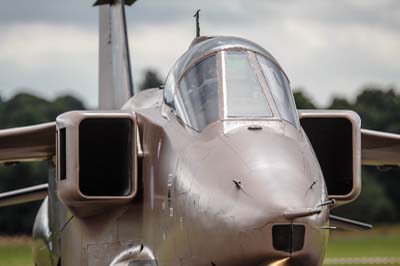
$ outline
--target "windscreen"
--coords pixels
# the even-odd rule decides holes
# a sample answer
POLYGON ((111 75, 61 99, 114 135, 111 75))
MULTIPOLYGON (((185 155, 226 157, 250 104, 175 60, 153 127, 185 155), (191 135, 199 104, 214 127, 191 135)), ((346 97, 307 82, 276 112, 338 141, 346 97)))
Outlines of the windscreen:
POLYGON ((296 109, 292 93, 290 88, 289 83, 284 73, 273 63, 268 59, 262 56, 257 55, 258 62, 259 62, 263 73, 276 103, 279 111, 282 118, 297 127, 299 127, 299 123, 296 109))
POLYGON ((196 130, 201 131, 209 124, 218 120, 218 83, 216 57, 215 54, 205 59, 191 68, 183 77, 178 84, 178 93, 176 101, 176 108, 177 114, 183 121, 196 130))
POLYGON ((225 52, 223 58, 224 62, 223 63, 224 83, 223 83, 225 95, 224 103, 227 116, 230 117, 270 117, 272 114, 267 102, 265 95, 253 69, 251 66, 246 52, 233 52, 225 52))

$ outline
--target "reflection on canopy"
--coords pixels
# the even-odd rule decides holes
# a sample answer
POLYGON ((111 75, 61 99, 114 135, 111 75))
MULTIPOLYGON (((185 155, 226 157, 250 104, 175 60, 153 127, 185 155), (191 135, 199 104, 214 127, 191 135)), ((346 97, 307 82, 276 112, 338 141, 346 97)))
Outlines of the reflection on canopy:
POLYGON ((267 100, 260 84, 256 77, 255 72, 252 68, 248 59, 246 52, 242 51, 238 52, 234 51, 229 51, 224 53, 223 60, 224 64, 223 71, 223 80, 224 96, 225 100, 224 104, 228 117, 271 117, 272 115, 271 111, 268 105, 267 100))
POLYGON ((170 73, 165 84, 164 97, 165 104, 169 106, 176 111, 176 115, 187 125, 197 131, 202 131, 210 124, 219 120, 230 119, 251 119, 262 120, 279 117, 298 128, 299 124, 296 110, 288 79, 277 62, 269 53, 259 46, 244 39, 231 37, 208 38, 193 44, 189 49, 177 62, 170 73))
POLYGON ((186 73, 178 84, 178 92, 179 98, 178 102, 182 103, 178 112, 182 117, 185 122, 185 119, 191 127, 199 131, 203 130, 207 125, 218 120, 218 83, 216 61, 216 56, 213 55, 197 64, 186 73))

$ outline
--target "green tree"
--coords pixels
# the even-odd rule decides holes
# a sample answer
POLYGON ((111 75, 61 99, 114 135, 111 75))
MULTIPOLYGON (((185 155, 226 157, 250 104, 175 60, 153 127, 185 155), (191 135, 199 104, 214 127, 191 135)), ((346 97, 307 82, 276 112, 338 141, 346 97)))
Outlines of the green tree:
POLYGON ((395 204, 386 191, 384 184, 374 176, 374 173, 370 173, 366 168, 362 172, 362 192, 357 200, 350 204, 334 209, 332 213, 342 216, 369 223, 384 222, 392 222, 396 221, 397 215, 395 204))
MULTIPOLYGON (((363 167, 362 175, 363 181, 362 193, 359 199, 353 203, 337 209, 339 213, 351 218, 360 219, 364 218, 370 222, 390 222, 399 221, 400 217, 400 205, 395 203, 400 202, 400 193, 397 191, 400 186, 400 170, 394 167, 392 170, 383 172, 374 167, 363 167)), ((363 128, 396 133, 400 133, 400 95, 395 92, 394 88, 386 88, 378 86, 366 86, 360 92, 353 103, 349 102, 345 99, 341 98, 335 98, 332 102, 329 108, 334 109, 349 109, 357 112, 361 118, 363 128)))
MULTIPOLYGON (((363 167, 362 176, 362 192, 359 198, 354 202, 334 210, 336 214, 351 218, 365 221, 373 223, 380 222, 394 222, 400 220, 400 204, 395 204, 400 202, 400 193, 397 191, 400 186, 400 169, 394 168, 389 171, 382 172, 373 167, 363 167)), ((369 85, 362 88, 354 101, 350 101, 345 98, 339 97, 334 98, 327 108, 330 109, 344 109, 353 110, 359 114, 361 118, 363 128, 385 131, 396 133, 400 133, 400 96, 394 88, 387 88, 369 85)), ((296 104, 299 109, 313 109, 315 105, 301 90, 294 93, 296 104)))
POLYGON ((350 110, 354 107, 344 98, 334 98, 328 108, 329 109, 333 109, 340 110, 338 109, 345 110, 350 110))
POLYGON ((147 69, 144 74, 144 78, 142 82, 139 87, 139 89, 140 91, 152 88, 158 88, 161 84, 162 86, 163 82, 160 77, 157 71, 156 71, 152 69, 147 69))
POLYGON ((315 105, 309 97, 303 92, 299 90, 295 90, 297 91, 294 91, 294 97, 296 105, 298 109, 315 109, 316 107, 315 105))
MULTIPOLYGON (((362 167, 363 185, 362 194, 354 203, 335 209, 336 214, 373 223, 378 222, 395 222, 400 220, 400 195, 399 191, 400 183, 400 170, 394 167, 391 171, 382 172, 373 167, 362 167)), ((333 109, 348 109, 356 111, 362 119, 363 128, 400 133, 400 96, 394 88, 386 88, 378 86, 365 86, 353 101, 338 97, 333 99, 328 108, 333 109)), ((71 96, 61 96, 51 101, 26 93, 19 93, 10 99, 5 100, 0 97, 0 128, 5 128, 30 125, 54 120, 58 114, 71 110, 81 110, 86 108, 78 99, 71 96)), ((25 163, 7 167, 0 164, 0 192, 47 182, 47 165, 44 161, 37 163, 25 163)), ((0 233, 6 234, 25 233, 30 233, 37 210, 41 202, 27 204, 5 208, 0 208, 0 233)), ((157 87, 163 83, 158 74, 152 70, 147 70, 140 86, 141 89, 157 87)), ((312 109, 317 108, 311 98, 298 89, 294 94, 296 104, 299 109, 312 109)))
POLYGON ((19 93, 7 101, 2 102, 2 111, 0 115, 0 128, 5 128, 23 126, 50 121, 47 117, 46 111, 50 103, 47 101, 38 97, 25 93, 19 93))
MULTIPOLYGON (((65 96, 59 97, 52 101, 45 100, 39 97, 26 93, 20 93, 6 101, 0 101, 0 129, 31 125, 45 122, 54 121, 58 114, 71 110, 82 109, 86 109, 81 101, 71 96, 65 96)), ((47 183, 47 162, 32 162, 30 163, 23 163, 11 166, 0 165, 0 192, 7 191, 30 186, 43 183, 47 183)), ((30 233, 36 213, 40 205, 40 201, 32 203, 15 206, 0 208, 0 234, 13 234, 30 233)))

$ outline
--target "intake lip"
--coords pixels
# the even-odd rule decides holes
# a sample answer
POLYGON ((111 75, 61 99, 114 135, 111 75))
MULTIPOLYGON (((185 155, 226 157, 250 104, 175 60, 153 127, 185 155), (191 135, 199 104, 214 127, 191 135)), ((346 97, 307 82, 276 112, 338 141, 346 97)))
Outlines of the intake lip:
POLYGON ((301 224, 277 224, 272 227, 272 231, 273 245, 274 249, 290 253, 302 250, 304 246, 305 232, 305 226, 301 224))

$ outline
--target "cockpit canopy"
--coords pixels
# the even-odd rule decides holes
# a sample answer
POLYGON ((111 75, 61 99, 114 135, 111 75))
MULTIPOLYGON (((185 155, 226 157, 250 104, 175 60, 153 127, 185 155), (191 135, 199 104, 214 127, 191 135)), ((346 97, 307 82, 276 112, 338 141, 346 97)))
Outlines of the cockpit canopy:
POLYGON ((178 61, 168 76, 165 86, 164 95, 164 100, 166 104, 175 110, 177 116, 187 125, 197 131, 201 131, 213 122, 220 120, 247 120, 281 119, 291 124, 297 128, 299 127, 298 117, 288 79, 276 60, 266 51, 261 47, 249 41, 240 38, 230 37, 213 37, 191 45, 189 49, 178 61))

